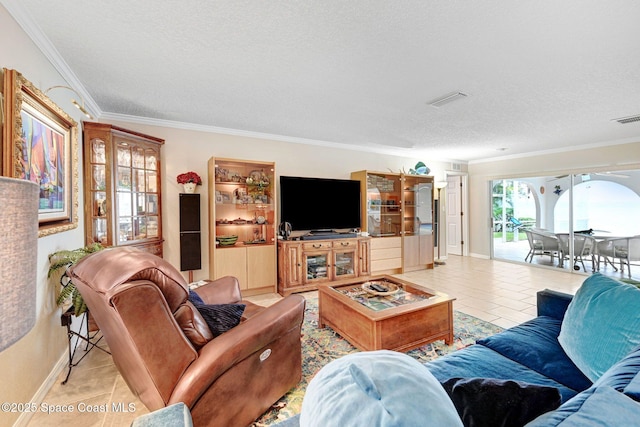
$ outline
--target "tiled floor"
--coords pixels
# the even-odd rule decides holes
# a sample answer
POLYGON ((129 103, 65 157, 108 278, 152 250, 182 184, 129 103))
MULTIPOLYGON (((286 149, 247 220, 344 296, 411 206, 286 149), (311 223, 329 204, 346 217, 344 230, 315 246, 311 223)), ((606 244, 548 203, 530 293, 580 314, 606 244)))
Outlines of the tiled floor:
POLYGON ((454 309, 506 328, 513 326, 536 316, 536 292, 546 288, 573 294, 588 275, 572 274, 564 270, 476 258, 451 256, 443 266, 437 266, 432 270, 423 270, 409 273, 399 276, 415 283, 441 291, 455 297, 454 309))
MULTIPOLYGON (((399 276, 422 285, 447 293, 457 298, 453 308, 506 328, 536 316, 535 297, 536 291, 547 288, 574 294, 586 276, 553 269, 467 257, 450 257, 445 264, 434 269, 414 272, 399 276)), ((128 426, 138 416, 149 412, 144 406, 129 390, 108 355, 94 349, 72 372, 67 385, 60 384, 66 374, 65 370, 43 401, 49 405, 69 405, 76 410, 72 413, 35 414, 28 425, 41 427, 65 425, 100 426, 128 426), (120 403, 120 408, 135 409, 127 412, 117 409, 120 403), (78 412, 81 407, 86 412, 78 412), (90 413, 87 409, 95 409, 90 413)), ((277 294, 248 298, 259 304, 268 305, 280 298, 277 294)))

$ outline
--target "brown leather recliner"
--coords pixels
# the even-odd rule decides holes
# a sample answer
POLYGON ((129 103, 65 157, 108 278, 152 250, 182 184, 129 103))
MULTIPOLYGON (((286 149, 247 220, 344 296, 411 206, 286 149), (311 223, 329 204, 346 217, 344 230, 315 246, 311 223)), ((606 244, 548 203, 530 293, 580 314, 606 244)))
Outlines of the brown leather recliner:
POLYGON ((188 301, 188 286, 182 275, 170 264, 157 256, 136 249, 123 247, 108 249, 87 256, 70 268, 69 275, 83 297, 109 345, 116 366, 129 387, 151 411, 182 401, 189 407, 196 426, 246 426, 263 414, 270 406, 301 380, 301 327, 304 313, 305 299, 298 295, 291 295, 266 308, 242 300, 237 280, 231 277, 220 278, 195 290, 207 304, 242 303, 247 305, 242 323, 214 339, 199 311, 188 301))

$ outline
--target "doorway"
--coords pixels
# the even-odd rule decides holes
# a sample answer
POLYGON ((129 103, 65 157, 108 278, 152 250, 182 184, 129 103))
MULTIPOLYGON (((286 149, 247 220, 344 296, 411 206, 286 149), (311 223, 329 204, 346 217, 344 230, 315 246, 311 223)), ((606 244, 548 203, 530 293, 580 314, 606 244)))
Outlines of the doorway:
POLYGON ((637 267, 640 256, 634 254, 634 242, 640 239, 640 222, 636 221, 640 213, 640 169, 610 172, 594 172, 534 177, 502 178, 491 182, 492 248, 491 258, 533 264, 587 274, 596 271, 617 277, 637 278, 640 272, 637 267), (542 239, 539 235, 550 238, 546 244, 553 246, 552 239, 558 240, 558 250, 541 251, 536 249, 542 239), (614 254, 607 252, 609 247, 615 249, 614 254))
POLYGON ((450 255, 468 256, 468 226, 467 217, 468 202, 467 185, 468 179, 467 175, 451 173, 447 172, 446 181, 446 186, 439 192, 439 196, 442 200, 438 205, 440 210, 437 221, 442 222, 443 226, 439 228, 441 232, 438 238, 440 247, 439 256, 445 258, 450 255))

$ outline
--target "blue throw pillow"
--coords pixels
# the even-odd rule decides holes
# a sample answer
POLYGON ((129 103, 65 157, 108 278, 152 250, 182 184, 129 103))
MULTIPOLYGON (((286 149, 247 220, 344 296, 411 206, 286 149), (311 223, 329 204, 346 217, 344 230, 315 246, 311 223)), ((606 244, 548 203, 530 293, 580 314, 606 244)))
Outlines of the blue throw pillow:
POLYGON ((589 277, 582 285, 570 303, 562 323, 558 340, 564 351, 577 367, 592 381, 596 380, 640 343, 640 289, 597 273, 589 277))
POLYGON ((191 290, 189 290, 189 294, 188 298, 191 303, 195 305, 201 304, 205 304, 201 297, 195 291, 191 290))
POLYGON ((553 426, 570 427, 601 426, 627 426, 636 425, 640 417, 640 403, 636 402, 624 394, 606 386, 589 389, 567 402, 555 411, 542 415, 529 423, 524 427, 549 427, 553 426))
POLYGON ((300 414, 300 426, 305 427, 349 426, 408 427, 422 427, 426 425, 459 427, 463 426, 454 406, 444 389, 427 368, 411 357, 405 354, 384 350, 350 354, 333 361, 326 365, 316 374, 307 387, 300 414))

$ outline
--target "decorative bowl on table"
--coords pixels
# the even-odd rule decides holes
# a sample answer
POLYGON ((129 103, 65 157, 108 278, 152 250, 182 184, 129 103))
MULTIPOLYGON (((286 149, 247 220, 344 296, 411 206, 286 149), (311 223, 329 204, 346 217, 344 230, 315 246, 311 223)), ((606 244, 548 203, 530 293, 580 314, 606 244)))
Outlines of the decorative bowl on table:
POLYGON ((400 288, 399 286, 393 283, 386 281, 369 281, 362 284, 362 287, 367 293, 378 296, 386 296, 395 294, 400 288))
POLYGON ((237 241, 239 236, 235 235, 222 235, 216 237, 216 240, 220 246, 230 246, 234 245, 237 241))

